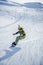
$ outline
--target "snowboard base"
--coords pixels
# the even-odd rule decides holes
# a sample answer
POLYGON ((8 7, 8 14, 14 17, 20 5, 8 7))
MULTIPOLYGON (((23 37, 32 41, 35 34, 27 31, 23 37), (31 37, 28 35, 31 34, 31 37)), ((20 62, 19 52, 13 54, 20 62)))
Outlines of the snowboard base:
POLYGON ((15 47, 17 45, 11 44, 11 47, 15 47))

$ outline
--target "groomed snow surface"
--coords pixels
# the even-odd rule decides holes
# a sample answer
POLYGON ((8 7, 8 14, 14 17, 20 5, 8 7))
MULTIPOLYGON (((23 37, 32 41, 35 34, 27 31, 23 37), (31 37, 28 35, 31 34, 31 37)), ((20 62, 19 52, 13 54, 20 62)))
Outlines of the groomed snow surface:
POLYGON ((0 5, 0 65, 43 65, 43 9, 39 9, 41 8, 37 9, 36 7, 36 9, 32 8, 34 9, 30 8, 21 7, 13 6, 6 6, 0 5), (15 48, 11 48, 10 45, 11 47, 12 42, 14 42, 16 38, 19 34, 14 36, 12 34, 18 31, 18 25, 22 26, 24 29, 26 34, 26 38, 22 40, 20 40, 15 48))

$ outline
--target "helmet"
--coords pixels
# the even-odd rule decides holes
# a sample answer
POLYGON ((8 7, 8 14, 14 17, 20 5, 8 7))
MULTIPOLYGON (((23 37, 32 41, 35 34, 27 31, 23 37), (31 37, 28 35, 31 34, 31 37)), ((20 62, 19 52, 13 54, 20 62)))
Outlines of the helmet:
POLYGON ((22 26, 21 28, 19 24, 18 26, 18 30, 22 30, 22 26))

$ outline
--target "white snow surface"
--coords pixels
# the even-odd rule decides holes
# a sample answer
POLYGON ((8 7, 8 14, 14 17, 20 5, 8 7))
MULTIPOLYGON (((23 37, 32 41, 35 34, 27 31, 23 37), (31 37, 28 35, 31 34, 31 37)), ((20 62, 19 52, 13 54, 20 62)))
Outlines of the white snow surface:
POLYGON ((32 8, 34 9, 30 8, 21 7, 13 6, 8 6, 0 5, 0 65, 43 65, 43 9, 39 9, 41 8, 37 9, 36 7, 36 9, 32 8), (13 36, 12 34, 18 31, 18 25, 19 25, 24 28, 24 30, 26 34, 26 38, 19 41, 16 47, 14 48, 10 48, 10 47, 12 43, 12 41, 13 43, 18 35, 13 36))

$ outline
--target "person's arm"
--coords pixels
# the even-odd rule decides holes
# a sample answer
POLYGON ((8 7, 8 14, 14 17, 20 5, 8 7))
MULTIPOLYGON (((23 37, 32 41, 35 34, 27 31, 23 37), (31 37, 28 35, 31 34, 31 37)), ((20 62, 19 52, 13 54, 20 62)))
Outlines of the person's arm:
POLYGON ((15 35, 19 33, 19 32, 20 31, 17 32, 12 34, 15 35))

